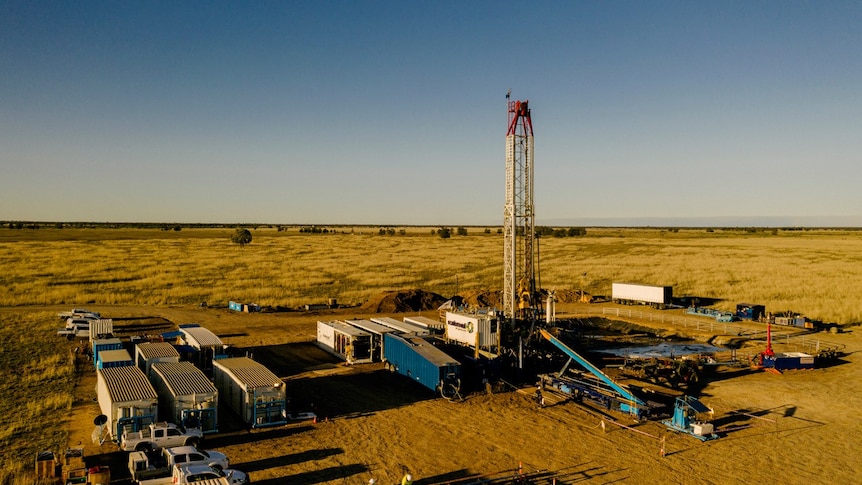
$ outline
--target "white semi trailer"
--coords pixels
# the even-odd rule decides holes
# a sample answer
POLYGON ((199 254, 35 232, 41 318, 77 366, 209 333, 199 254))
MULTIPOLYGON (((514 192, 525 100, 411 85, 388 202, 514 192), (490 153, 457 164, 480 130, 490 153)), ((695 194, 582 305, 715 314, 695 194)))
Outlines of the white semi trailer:
POLYGON ((672 286, 660 286, 614 282, 612 285, 612 298, 614 302, 624 304, 638 304, 649 305, 653 307, 663 309, 672 304, 672 286))

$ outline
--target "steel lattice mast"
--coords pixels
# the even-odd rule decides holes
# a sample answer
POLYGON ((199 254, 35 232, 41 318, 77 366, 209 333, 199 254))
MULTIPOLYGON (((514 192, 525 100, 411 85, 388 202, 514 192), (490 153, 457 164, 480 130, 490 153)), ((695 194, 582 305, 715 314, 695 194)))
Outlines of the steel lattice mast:
POLYGON ((503 309, 505 317, 514 322, 520 319, 534 319, 537 304, 535 300, 536 290, 534 244, 535 238, 533 191, 533 131, 528 101, 511 101, 507 92, 508 128, 506 138, 506 195, 504 213, 504 272, 503 309))

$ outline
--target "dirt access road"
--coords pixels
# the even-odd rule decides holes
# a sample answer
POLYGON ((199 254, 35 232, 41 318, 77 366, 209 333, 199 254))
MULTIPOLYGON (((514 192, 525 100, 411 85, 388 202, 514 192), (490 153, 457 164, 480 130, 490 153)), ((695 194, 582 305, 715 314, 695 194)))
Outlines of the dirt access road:
MULTIPOLYGON (((247 431, 224 420, 223 433, 208 438, 204 446, 226 452, 233 466, 249 473, 255 484, 362 484, 375 477, 381 485, 394 485, 408 469, 418 484, 473 482, 480 476, 513 476, 520 465, 535 483, 680 483, 703 484, 743 483, 857 483, 861 473, 859 455, 862 437, 858 406, 862 386, 859 361, 862 333, 853 327, 837 335, 823 334, 824 339, 845 345, 846 356, 830 368, 774 374, 763 372, 721 374, 706 386, 699 397, 716 411, 714 423, 725 432, 720 439, 703 443, 689 436, 674 434, 655 420, 637 424, 623 416, 616 416, 617 425, 582 407, 568 402, 537 409, 530 392, 510 389, 489 395, 482 393, 468 394, 463 402, 449 402, 404 379, 388 374, 378 365, 347 367, 313 346, 316 320, 371 317, 348 310, 317 313, 240 314, 212 308, 94 307, 121 325, 137 322, 199 323, 220 335, 225 342, 248 351, 286 381, 295 411, 313 407, 322 418, 316 423, 306 421, 275 428, 247 431)), ((93 400, 95 379, 92 370, 83 370, 69 427, 71 444, 82 443, 93 460, 114 460, 113 467, 125 458, 113 444, 95 445, 89 441, 93 417, 100 412, 93 400)))

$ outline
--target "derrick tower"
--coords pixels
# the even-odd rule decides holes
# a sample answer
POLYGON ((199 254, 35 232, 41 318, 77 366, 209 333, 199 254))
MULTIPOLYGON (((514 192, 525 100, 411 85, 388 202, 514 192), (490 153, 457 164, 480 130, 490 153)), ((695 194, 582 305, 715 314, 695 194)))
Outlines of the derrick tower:
POLYGON ((506 138, 506 194, 503 225, 504 237, 503 311, 506 318, 510 320, 515 328, 523 328, 523 323, 534 323, 539 310, 535 275, 536 269, 536 258, 534 252, 535 234, 533 192, 533 131, 528 101, 512 101, 507 93, 508 126, 506 138))

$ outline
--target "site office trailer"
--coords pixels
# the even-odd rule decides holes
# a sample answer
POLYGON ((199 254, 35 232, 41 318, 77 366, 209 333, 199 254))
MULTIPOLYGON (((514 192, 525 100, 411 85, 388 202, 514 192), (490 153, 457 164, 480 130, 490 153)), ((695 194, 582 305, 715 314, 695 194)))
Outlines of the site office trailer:
POLYGON ((317 330, 317 342, 320 347, 338 357, 345 360, 348 364, 367 363, 372 362, 372 349, 371 334, 343 322, 333 321, 318 321, 317 330))
POLYGON ((107 418, 106 426, 114 441, 118 440, 122 435, 123 431, 138 431, 157 421, 158 413, 158 398, 155 390, 142 371, 137 366, 130 366, 100 368, 96 370, 97 379, 96 388, 97 397, 101 411, 107 418))
POLYGON ((461 364, 457 361, 424 338, 416 336, 388 333, 384 335, 385 365, 391 371, 405 376, 436 392, 440 392, 445 384, 459 381, 461 377, 461 364))
POLYGON ((226 357, 226 346, 214 333, 207 329, 196 324, 184 324, 179 326, 179 331, 181 335, 181 339, 183 343, 193 349, 196 354, 193 358, 196 365, 206 372, 211 371, 214 360, 226 357))
POLYGON ((672 286, 660 286, 626 283, 615 283, 612 283, 612 298, 616 303, 635 304, 648 304, 654 307, 662 308, 672 303, 672 286))
POLYGON ((445 323, 434 319, 423 316, 415 316, 409 317, 405 316, 403 319, 404 322, 419 326, 426 328, 430 330, 434 333, 439 333, 441 334, 445 332, 445 323))
POLYGON ((205 433, 217 433, 217 420, 218 390, 202 371, 189 362, 157 362, 152 364, 152 372, 149 378, 159 398, 159 412, 162 419, 170 421, 188 428, 199 428, 205 433))
POLYGON ((220 359, 213 362, 213 374, 215 386, 218 390, 220 398, 248 424, 254 428, 278 425, 286 423, 287 410, 286 393, 286 386, 278 377, 263 365, 247 357, 238 357, 220 359))
POLYGON ((489 350, 496 349, 499 345, 499 327, 497 318, 495 314, 485 313, 469 314, 453 312, 446 312, 446 340, 454 341, 470 347, 489 350))
POLYGON ((359 320, 345 320, 346 323, 370 334, 370 352, 372 361, 382 361, 384 357, 384 334, 396 331, 391 328, 369 320, 361 319, 359 320))
POLYGON ((123 344, 121 340, 117 338, 108 338, 106 339, 99 339, 91 340, 91 344, 94 367, 97 367, 99 360, 99 353, 103 351, 112 350, 118 350, 123 349, 123 344))
POLYGON ((151 378, 151 369, 153 364, 158 363, 176 363, 180 361, 180 357, 179 353, 173 345, 167 342, 149 342, 137 344, 135 351, 135 363, 145 374, 149 378, 151 378))
POLYGON ((431 331, 426 327, 404 321, 400 321, 390 317, 376 317, 370 319, 374 322, 387 326, 405 334, 412 334, 420 336, 430 335, 431 331))
POLYGON ((134 362, 128 351, 124 349, 118 349, 116 350, 104 350, 100 352, 97 360, 96 361, 96 368, 101 369, 113 367, 118 367, 133 366, 134 362))

